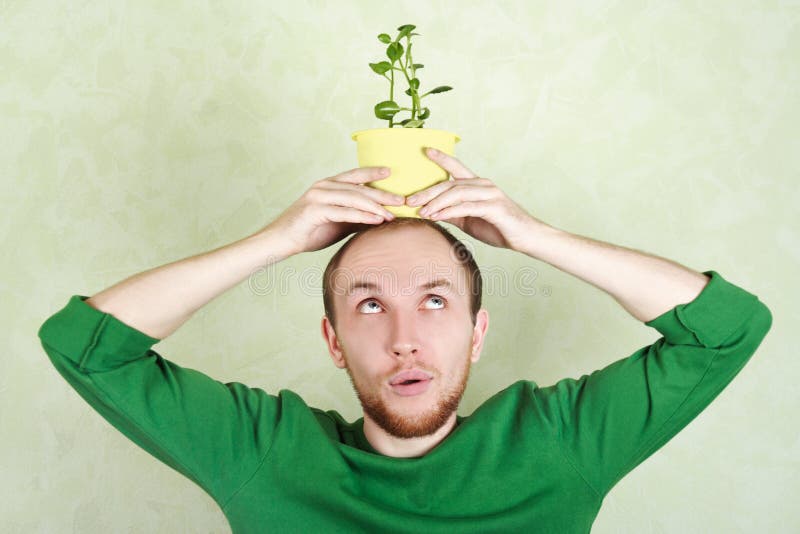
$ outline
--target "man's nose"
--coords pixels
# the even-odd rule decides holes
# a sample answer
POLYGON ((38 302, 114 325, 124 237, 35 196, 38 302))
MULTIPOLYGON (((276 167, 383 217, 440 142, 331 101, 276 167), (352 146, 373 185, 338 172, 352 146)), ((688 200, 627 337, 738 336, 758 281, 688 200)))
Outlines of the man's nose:
POLYGON ((416 356, 418 352, 418 348, 410 343, 399 344, 398 342, 393 345, 392 351, 396 357, 405 357, 416 356))
POLYGON ((391 349, 393 354, 398 357, 418 356, 420 345, 418 335, 419 329, 415 322, 413 317, 402 316, 402 314, 398 314, 393 321, 391 335, 391 349))

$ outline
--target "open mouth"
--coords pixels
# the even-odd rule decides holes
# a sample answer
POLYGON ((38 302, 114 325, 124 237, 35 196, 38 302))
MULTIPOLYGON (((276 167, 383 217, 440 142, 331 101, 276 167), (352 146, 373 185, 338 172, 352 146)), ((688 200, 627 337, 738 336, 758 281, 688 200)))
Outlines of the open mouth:
POLYGON ((428 389, 432 379, 424 380, 411 379, 413 380, 408 380, 392 385, 393 390, 399 395, 404 396, 411 396, 423 393, 428 389))

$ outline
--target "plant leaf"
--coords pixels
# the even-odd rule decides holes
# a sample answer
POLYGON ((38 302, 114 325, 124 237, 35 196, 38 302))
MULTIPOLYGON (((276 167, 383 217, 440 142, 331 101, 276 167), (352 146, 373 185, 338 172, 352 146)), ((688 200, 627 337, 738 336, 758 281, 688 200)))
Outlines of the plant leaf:
POLYGON ((421 127, 424 122, 425 121, 419 120, 410 120, 410 121, 404 124, 403 127, 406 128, 414 128, 421 127))
POLYGON ((388 120, 392 118, 396 113, 400 111, 399 105, 395 102, 391 100, 386 100, 388 101, 383 101, 375 105, 374 110, 375 116, 380 119, 384 120, 388 120))
POLYGON ((415 77, 410 82, 410 86, 415 90, 417 90, 419 87, 420 83, 419 79, 415 77))
POLYGON ((382 61, 378 63, 369 63, 369 65, 376 74, 383 75, 388 71, 392 69, 392 64, 387 61, 382 61))
POLYGON ((420 69, 424 67, 424 64, 413 64, 414 69, 420 69))
POLYGON ((407 24, 399 27, 398 28, 399 33, 397 39, 398 41, 403 37, 407 35, 417 27, 414 25, 407 24))
POLYGON ((428 92, 430 93, 427 94, 433 94, 440 93, 452 90, 453 88, 449 86, 439 86, 428 92))
POLYGON ((430 112, 429 108, 425 107, 427 108, 423 108, 423 111, 418 115, 419 119, 426 119, 430 116, 430 112))
POLYGON ((386 44, 390 43, 392 41, 391 37, 387 34, 386 33, 382 33, 378 35, 378 39, 382 42, 386 44))
POLYGON ((396 61, 402 57, 403 53, 403 46, 398 42, 393 42, 387 47, 386 52, 387 56, 392 60, 392 62, 396 61))

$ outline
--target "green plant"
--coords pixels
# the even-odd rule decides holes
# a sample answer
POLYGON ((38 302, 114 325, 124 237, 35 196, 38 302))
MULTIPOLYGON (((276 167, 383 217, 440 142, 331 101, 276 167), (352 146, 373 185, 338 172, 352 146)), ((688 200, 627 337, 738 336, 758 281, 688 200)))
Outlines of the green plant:
POLYGON ((422 99, 431 94, 436 94, 452 90, 451 86, 439 86, 424 94, 419 94, 420 81, 416 75, 416 70, 423 68, 423 64, 413 64, 411 52, 412 47, 411 36, 421 34, 411 33, 417 26, 406 24, 398 28, 399 34, 393 41, 387 33, 378 34, 378 38, 381 42, 389 45, 386 49, 386 55, 392 62, 384 61, 368 64, 373 71, 389 80, 390 84, 389 100, 382 101, 375 105, 374 112, 376 117, 383 120, 389 120, 389 128, 394 127, 393 121, 396 114, 402 110, 411 111, 411 117, 397 123, 406 128, 422 128, 426 119, 430 116, 430 109, 422 106, 422 99), (405 92, 412 100, 412 108, 400 107, 394 100, 394 71, 402 72, 410 86, 405 92), (405 50, 400 41, 404 36, 407 40, 405 50), (399 62, 399 67, 395 67, 395 62, 399 62), (387 72, 391 72, 391 76, 386 76, 387 72), (403 64, 402 58, 406 58, 403 64))

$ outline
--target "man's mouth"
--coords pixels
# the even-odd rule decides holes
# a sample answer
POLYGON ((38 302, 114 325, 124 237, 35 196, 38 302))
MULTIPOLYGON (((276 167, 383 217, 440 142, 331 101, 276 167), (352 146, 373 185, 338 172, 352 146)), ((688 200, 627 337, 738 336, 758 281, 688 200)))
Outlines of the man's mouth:
POLYGON ((397 374, 390 380, 390 385, 403 384, 408 385, 408 383, 429 380, 433 378, 431 374, 417 369, 410 369, 397 374))
POLYGON ((410 379, 391 385, 394 392, 401 396, 412 396, 421 394, 427 391, 433 379, 420 380, 418 379, 410 379))

